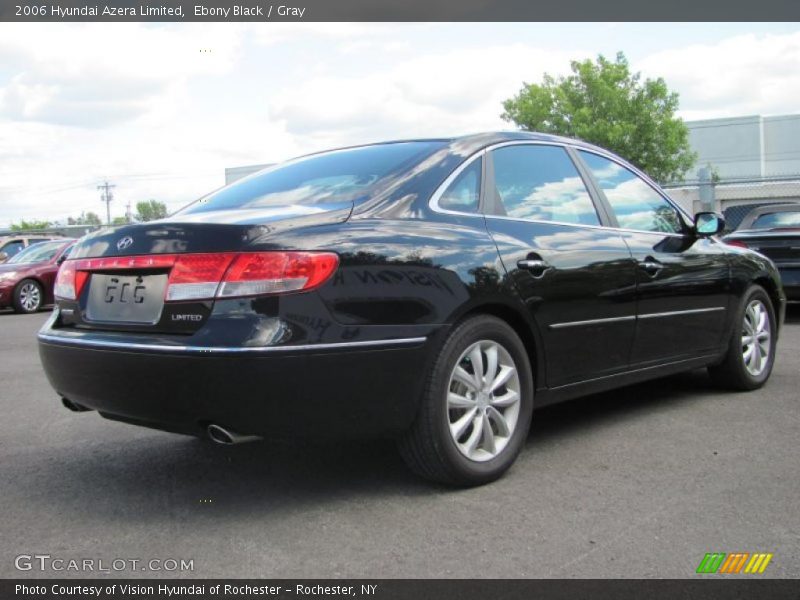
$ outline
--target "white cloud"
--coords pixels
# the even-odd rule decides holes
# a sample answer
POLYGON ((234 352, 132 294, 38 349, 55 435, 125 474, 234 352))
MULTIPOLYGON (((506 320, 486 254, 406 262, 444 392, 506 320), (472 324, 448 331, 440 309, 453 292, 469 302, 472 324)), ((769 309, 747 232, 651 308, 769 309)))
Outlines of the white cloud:
POLYGON ((670 88, 679 91, 683 117, 687 120, 761 114, 766 115, 798 112, 797 99, 800 95, 800 32, 780 35, 760 35, 748 34, 731 37, 716 43, 692 45, 660 51, 637 62, 634 67, 649 77, 663 76, 670 88))
POLYGON ((0 89, 0 117, 88 127, 102 127, 137 117, 147 112, 147 105, 174 86, 181 85, 194 76, 222 74, 232 66, 239 48, 239 29, 235 25, 229 29, 199 25, 157 27, 124 23, 101 27, 91 24, 62 25, 58 24, 6 24, 0 25, 0 64, 10 65, 17 71, 0 89), (215 51, 202 53, 203 47, 213 47, 215 51))
POLYGON ((357 140, 378 139, 383 135, 403 137, 455 134, 510 127, 499 116, 502 111, 501 102, 518 91, 524 79, 538 78, 544 72, 558 73, 567 68, 569 60, 578 50, 553 51, 517 43, 490 47, 459 48, 438 53, 417 54, 363 76, 330 75, 313 78, 278 93, 271 104, 273 116, 285 122, 288 132, 304 135, 314 132, 346 134, 357 140))
MULTIPOLYGON (((598 25, 580 35, 547 36, 546 26, 511 24, 374 24, 370 23, 238 24, 0 24, 0 227, 23 218, 63 218, 88 210, 103 213, 96 186, 105 176, 117 185, 113 214, 122 215, 125 204, 155 197, 176 207, 222 184, 223 167, 281 160, 310 151, 380 139, 457 134, 511 127, 500 119, 502 101, 519 91, 523 81, 538 81, 543 72, 565 73, 570 59, 604 53, 610 56, 608 26, 598 25)), ((676 48, 668 25, 660 26, 657 44, 648 39, 651 54, 641 51, 641 36, 622 24, 612 30, 615 45, 640 58, 633 63, 648 76, 663 76, 681 95, 685 118, 796 112, 800 83, 800 33, 740 36, 676 48)))

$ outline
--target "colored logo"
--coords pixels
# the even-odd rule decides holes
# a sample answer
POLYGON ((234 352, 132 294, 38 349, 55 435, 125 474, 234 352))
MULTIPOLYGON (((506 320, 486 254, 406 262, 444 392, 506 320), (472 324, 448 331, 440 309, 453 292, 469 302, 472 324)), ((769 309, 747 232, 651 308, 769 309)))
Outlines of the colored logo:
POLYGON ((741 573, 752 574, 760 574, 764 572, 773 557, 773 553, 748 553, 707 553, 697 568, 696 573, 701 574, 710 574, 714 573, 727 574, 737 574, 741 573))

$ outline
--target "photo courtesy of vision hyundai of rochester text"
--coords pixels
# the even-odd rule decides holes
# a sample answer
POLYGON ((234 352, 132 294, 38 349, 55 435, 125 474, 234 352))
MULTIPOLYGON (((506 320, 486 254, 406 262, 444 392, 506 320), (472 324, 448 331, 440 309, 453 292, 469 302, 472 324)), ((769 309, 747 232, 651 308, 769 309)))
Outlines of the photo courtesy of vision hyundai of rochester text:
POLYGON ((770 377, 786 301, 776 267, 763 254, 721 242, 722 218, 712 212, 688 216, 646 175, 607 151, 578 141, 533 133, 510 132, 366 145, 310 155, 268 168, 206 196, 164 220, 103 230, 79 240, 59 270, 55 291, 57 307, 39 335, 39 351, 48 379, 69 409, 96 411, 110 419, 232 443, 251 439, 393 437, 409 467, 426 478, 455 485, 476 485, 495 480, 511 466, 525 442, 535 407, 682 371, 707 367, 712 379, 735 391, 760 388, 770 377))

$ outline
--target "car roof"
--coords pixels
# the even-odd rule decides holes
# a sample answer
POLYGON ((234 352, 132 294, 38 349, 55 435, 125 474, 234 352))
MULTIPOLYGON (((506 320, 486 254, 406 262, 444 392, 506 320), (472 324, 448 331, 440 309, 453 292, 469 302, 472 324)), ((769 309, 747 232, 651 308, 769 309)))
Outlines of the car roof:
POLYGON ((520 141, 531 141, 548 142, 560 144, 567 144, 606 153, 611 153, 609 151, 579 139, 537 132, 518 131, 507 131, 485 132, 452 137, 406 138, 351 145, 314 152, 303 156, 309 156, 342 150, 390 144, 421 142, 442 143, 448 145, 454 153, 466 155, 476 152, 486 147, 505 142, 520 141))

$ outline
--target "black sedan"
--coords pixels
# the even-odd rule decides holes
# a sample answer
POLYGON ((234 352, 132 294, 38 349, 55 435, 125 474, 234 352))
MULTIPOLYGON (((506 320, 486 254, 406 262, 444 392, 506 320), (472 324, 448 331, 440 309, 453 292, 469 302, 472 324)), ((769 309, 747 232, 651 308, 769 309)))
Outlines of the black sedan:
POLYGON ((69 409, 97 411, 106 418, 232 443, 259 438, 394 436, 410 468, 430 479, 467 486, 492 481, 509 468, 525 442, 534 407, 691 369, 707 367, 715 380, 732 389, 747 390, 763 386, 770 374, 786 303, 776 268, 765 256, 718 241, 723 220, 710 212, 690 218, 643 173, 605 150, 573 140, 531 133, 502 133, 365 145, 306 156, 270 168, 210 194, 164 220, 100 231, 83 238, 60 270, 56 286, 57 308, 39 335, 40 354, 47 376, 69 409))
POLYGON ((769 204, 758 207, 749 212, 735 231, 724 238, 727 243, 737 246, 754 250, 770 258, 776 265, 779 270, 787 299, 791 301, 800 301, 800 202, 790 204, 769 204))

